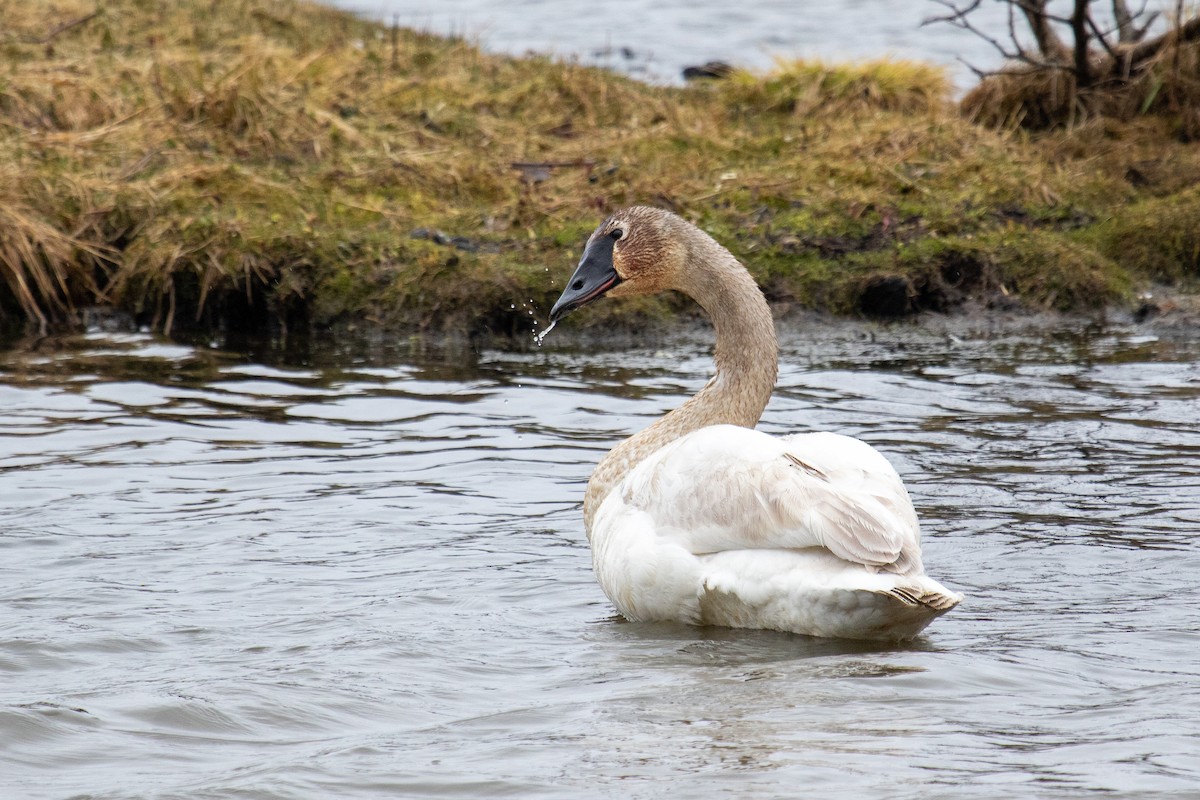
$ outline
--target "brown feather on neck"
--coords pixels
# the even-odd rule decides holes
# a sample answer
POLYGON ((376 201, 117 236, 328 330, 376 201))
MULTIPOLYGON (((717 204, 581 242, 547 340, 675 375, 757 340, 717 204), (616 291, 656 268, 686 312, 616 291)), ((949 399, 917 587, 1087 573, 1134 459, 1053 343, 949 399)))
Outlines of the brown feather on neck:
POLYGON ((608 293, 614 296, 648 294, 674 289, 693 297, 708 314, 714 324, 716 374, 695 396, 645 429, 618 444, 597 466, 591 477, 585 499, 585 526, 589 530, 599 504, 619 481, 643 459, 666 444, 700 428, 722 423, 754 428, 771 396, 777 375, 777 343, 769 308, 754 280, 732 254, 703 231, 676 216, 657 209, 638 207, 616 213, 592 235, 604 235, 615 226, 624 226, 627 232, 614 249, 614 265, 623 282, 608 293))

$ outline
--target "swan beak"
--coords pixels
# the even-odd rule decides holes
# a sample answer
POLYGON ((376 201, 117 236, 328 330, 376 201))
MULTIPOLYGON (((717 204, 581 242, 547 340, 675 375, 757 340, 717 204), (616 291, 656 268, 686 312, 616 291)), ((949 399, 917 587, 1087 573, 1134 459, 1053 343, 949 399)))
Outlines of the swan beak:
POLYGON ((607 235, 589 243, 581 259, 566 288, 551 310, 550 319, 553 323, 573 310, 594 301, 622 280, 613 266, 613 254, 614 240, 607 235))

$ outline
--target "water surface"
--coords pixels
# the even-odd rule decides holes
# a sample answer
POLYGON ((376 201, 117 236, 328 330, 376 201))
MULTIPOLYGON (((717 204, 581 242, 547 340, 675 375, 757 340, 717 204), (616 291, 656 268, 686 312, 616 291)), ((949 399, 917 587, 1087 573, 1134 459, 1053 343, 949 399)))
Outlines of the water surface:
MULTIPOLYGON (((324 0, 328 4, 391 23, 445 35, 465 36, 490 50, 518 55, 534 51, 610 68, 654 82, 680 83, 682 68, 716 59, 750 68, 767 69, 779 58, 820 58, 836 61, 885 57, 916 59, 946 66, 962 81, 969 82, 970 72, 962 60, 984 69, 999 65, 998 53, 980 37, 947 24, 922 24, 927 18, 944 15, 946 8, 925 0, 811 0, 802 4, 787 0, 754 0, 736 5, 720 0, 616 0, 600 4, 583 0, 522 0, 508 3, 495 0, 445 0, 432 6, 427 0, 324 0)), ((1007 32, 1007 17, 1002 3, 983 3, 973 16, 984 31, 1007 32)))
POLYGON ((313 350, 300 358, 177 345, 143 335, 99 334, 23 343, 0 355, 0 796, 13 798, 790 797, 804 791, 830 798, 1142 797, 1200 792, 1200 553, 1200 340, 1160 340, 1142 331, 1066 324, 1045 333, 836 326, 794 331, 784 337, 781 386, 761 426, 772 432, 827 429, 862 437, 884 451, 905 477, 923 521, 928 570, 968 600, 904 647, 824 641, 774 633, 627 624, 616 619, 592 578, 579 505, 590 468, 609 446, 693 393, 709 375, 705 333, 623 351, 577 346, 556 331, 544 348, 517 352, 374 342, 313 350))
MULTIPOLYGON (((543 0, 411 0, 323 0, 328 4, 384 21, 444 35, 464 36, 493 51, 519 55, 532 51, 606 67, 654 82, 680 83, 682 68, 716 59, 758 70, 768 69, 779 59, 863 60, 886 57, 922 61, 945 66, 963 91, 975 83, 974 70, 996 70, 1004 62, 999 50, 979 34, 946 23, 926 21, 950 13, 946 6, 933 0, 754 0, 735 3, 722 0, 543 0)), ((1016 5, 998 0, 983 0, 967 17, 975 28, 1012 52, 1008 11, 1016 5)), ((1159 0, 1129 6, 1161 12, 1155 31, 1163 29, 1163 17, 1171 14, 1176 4, 1159 0)), ((1111 29, 1107 3, 1094 3, 1093 14, 1103 30, 1111 29)), ((1069 17, 1072 3, 1057 0, 1049 6, 1052 12, 1069 17)), ((1026 47, 1035 49, 1019 19, 1015 29, 1026 47)), ((1069 43, 1069 27, 1060 26, 1059 33, 1069 43)), ((966 8, 973 3, 960 0, 953 5, 966 8)))

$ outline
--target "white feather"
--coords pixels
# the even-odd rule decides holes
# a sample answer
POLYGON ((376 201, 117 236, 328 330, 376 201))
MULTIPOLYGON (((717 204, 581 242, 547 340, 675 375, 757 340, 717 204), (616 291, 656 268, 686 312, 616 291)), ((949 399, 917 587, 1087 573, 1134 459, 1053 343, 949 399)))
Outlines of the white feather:
POLYGON ((859 440, 825 432, 777 439, 760 431, 720 424, 692 432, 657 450, 632 470, 609 493, 598 510, 591 531, 595 570, 602 588, 624 616, 635 621, 676 620, 689 623, 779 629, 824 637, 909 639, 962 598, 921 573, 918 522, 907 493, 894 469, 877 451, 859 440))

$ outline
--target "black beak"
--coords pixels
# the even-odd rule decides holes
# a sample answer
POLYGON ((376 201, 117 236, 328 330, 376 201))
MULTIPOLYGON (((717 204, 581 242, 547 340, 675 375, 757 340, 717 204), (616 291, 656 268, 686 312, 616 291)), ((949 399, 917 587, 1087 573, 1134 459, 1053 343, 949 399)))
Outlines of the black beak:
POLYGON ((589 242, 581 259, 566 288, 551 310, 550 319, 553 323, 573 310, 594 301, 622 280, 613 267, 613 249, 615 242, 611 237, 605 236, 589 242))

